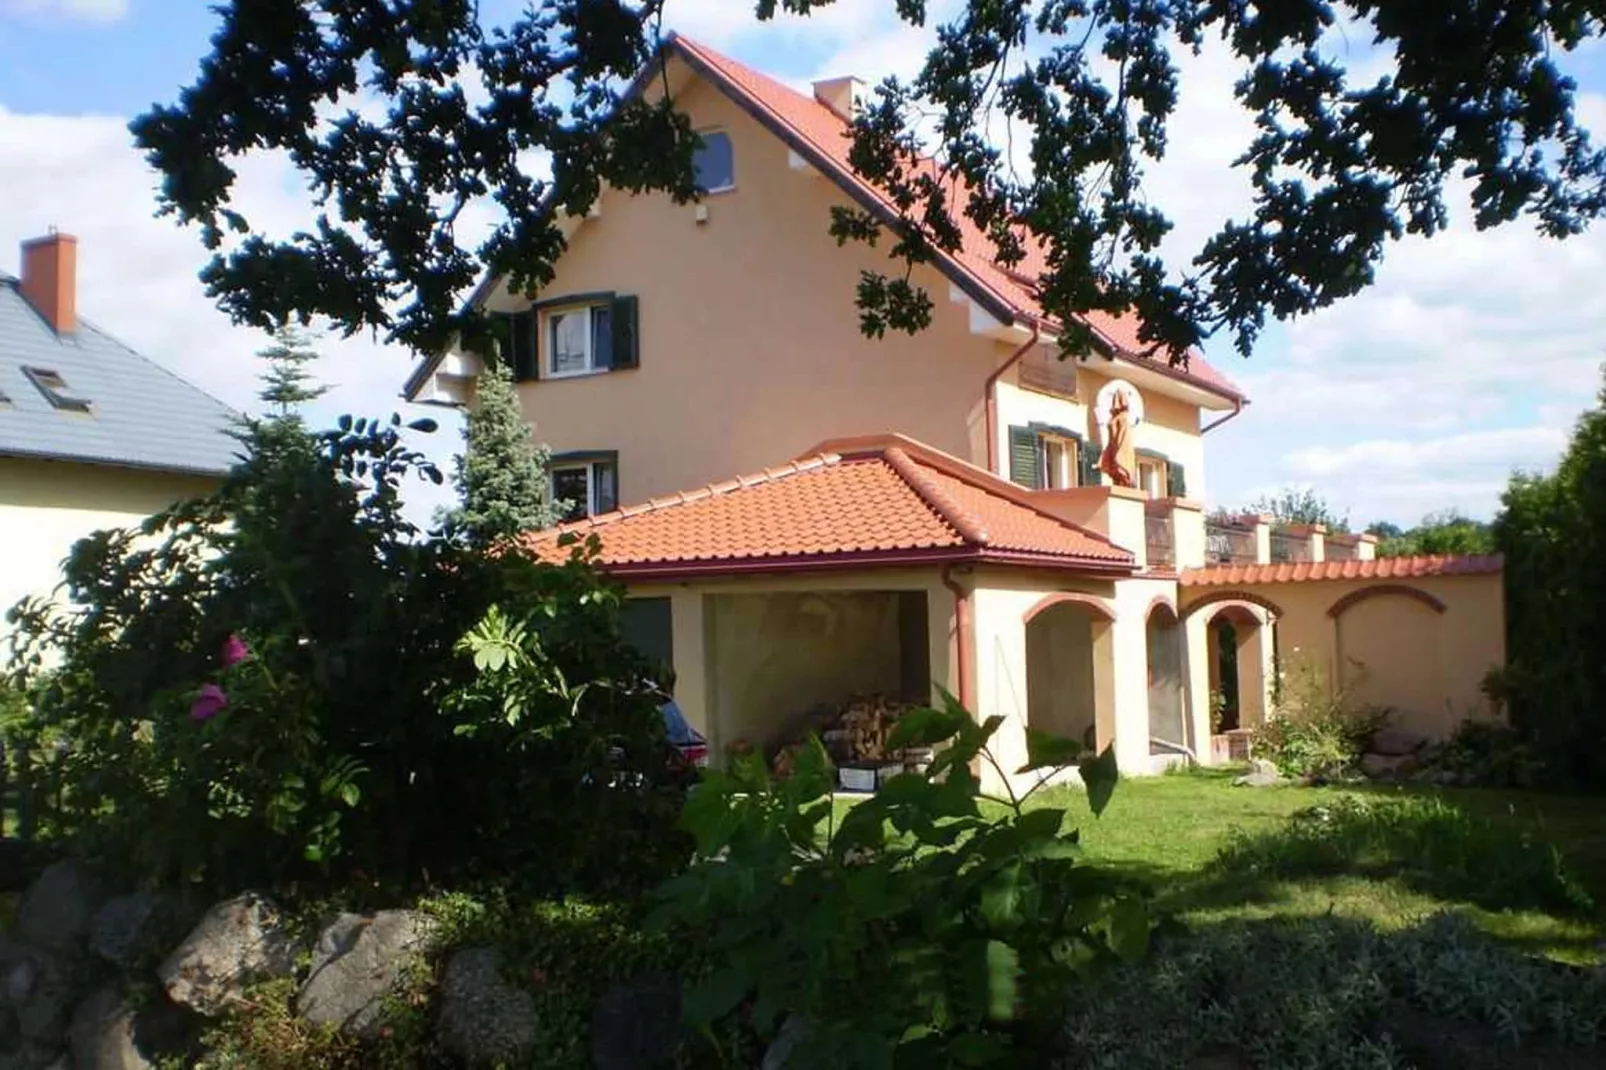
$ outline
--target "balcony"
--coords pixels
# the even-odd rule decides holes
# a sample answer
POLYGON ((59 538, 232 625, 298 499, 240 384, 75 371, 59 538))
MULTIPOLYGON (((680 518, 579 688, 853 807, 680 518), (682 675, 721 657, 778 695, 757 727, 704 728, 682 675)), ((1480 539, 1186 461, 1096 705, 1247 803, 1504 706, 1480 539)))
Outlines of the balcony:
POLYGON ((1327 561, 1340 561, 1361 560, 1361 549, 1362 537, 1355 535, 1328 534, 1325 538, 1324 554, 1327 561))
POLYGON ((1206 563, 1211 565, 1220 564, 1254 564, 1258 562, 1255 532, 1252 525, 1213 520, 1206 523, 1206 563))
POLYGON ((1270 535, 1270 562, 1275 563, 1290 563, 1310 561, 1314 559, 1311 543, 1311 538, 1307 535, 1281 531, 1272 531, 1270 535))

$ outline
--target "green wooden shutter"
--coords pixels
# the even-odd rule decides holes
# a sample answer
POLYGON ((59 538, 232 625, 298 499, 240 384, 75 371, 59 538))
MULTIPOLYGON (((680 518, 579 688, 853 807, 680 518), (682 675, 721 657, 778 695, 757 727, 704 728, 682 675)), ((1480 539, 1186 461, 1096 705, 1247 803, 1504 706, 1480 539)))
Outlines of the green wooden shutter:
POLYGON ((1166 460, 1168 492, 1169 497, 1183 498, 1187 496, 1187 492, 1184 466, 1179 462, 1174 461, 1166 460))
POLYGON ((638 299, 635 295, 617 295, 611 301, 612 333, 612 369, 635 368, 639 366, 638 299))
POLYGON ((1040 436, 1029 427, 1011 426, 1009 430, 1009 468, 1011 481, 1031 489, 1041 489, 1042 453, 1040 436))

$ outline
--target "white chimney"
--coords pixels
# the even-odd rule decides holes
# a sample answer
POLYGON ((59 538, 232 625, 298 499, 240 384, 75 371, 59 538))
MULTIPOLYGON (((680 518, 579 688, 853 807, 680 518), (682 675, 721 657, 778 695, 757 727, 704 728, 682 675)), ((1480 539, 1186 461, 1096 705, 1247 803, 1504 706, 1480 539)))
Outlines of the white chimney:
POLYGON ((845 76, 813 82, 814 97, 844 120, 851 121, 863 110, 869 100, 869 86, 855 76, 845 76))

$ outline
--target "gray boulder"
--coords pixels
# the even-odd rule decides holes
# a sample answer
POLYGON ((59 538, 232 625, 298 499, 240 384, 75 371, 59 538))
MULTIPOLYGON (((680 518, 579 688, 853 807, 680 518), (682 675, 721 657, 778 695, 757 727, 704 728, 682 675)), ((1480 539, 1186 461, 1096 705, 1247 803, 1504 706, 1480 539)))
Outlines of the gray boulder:
POLYGON ((1418 765, 1417 759, 1412 755, 1388 755, 1376 753, 1367 753, 1362 756, 1359 763, 1361 771, 1369 778, 1387 780, 1400 779, 1409 775, 1415 771, 1418 765))
POLYGON ((1401 756, 1414 754, 1428 743, 1427 737, 1419 733, 1393 726, 1388 726, 1380 729, 1373 735, 1369 751, 1374 754, 1386 756, 1401 756))
POLYGON ((445 1049, 472 1064, 514 1059, 536 1041, 539 1024, 534 998, 528 993, 507 983, 500 974, 500 953, 492 946, 459 950, 448 962, 441 988, 440 1036, 445 1049))
POLYGON ((146 891, 110 898, 93 916, 89 930, 89 946, 98 955, 112 964, 125 967, 132 964, 157 906, 157 899, 146 891))
POLYGON ((75 983, 77 970, 71 960, 5 936, 0 936, 0 1034, 23 1043, 23 1047, 36 1046, 53 1052, 59 1048, 78 991, 75 983))
POLYGON ((85 868, 72 861, 61 861, 48 866, 25 894, 17 910, 14 931, 22 941, 45 951, 72 956, 83 955, 92 919, 102 900, 98 884, 85 868))
POLYGON ((135 1041, 135 1012, 118 991, 112 988, 104 988, 95 992, 82 1002, 73 1016, 68 1033, 69 1050, 75 1070, 152 1070, 153 1064, 137 1049, 135 1041))
POLYGON ((217 1016, 251 984, 291 974, 298 948, 285 926, 277 908, 270 900, 251 892, 214 905, 178 947, 161 963, 157 974, 172 1001, 206 1016, 217 1016))
POLYGON ((613 986, 594 1007, 591 1020, 592 1062, 596 1070, 640 1070, 673 1065, 681 1034, 681 982, 673 974, 653 972, 613 986))
POLYGON ((1234 779, 1233 784, 1237 786, 1260 787, 1276 786, 1286 783, 1286 779, 1281 775, 1274 763, 1264 759, 1251 759, 1249 772, 1234 779))
POLYGON ((779 1031, 766 1050, 761 1066, 761 1070, 784 1070, 792 1055, 808 1038, 810 1028, 806 1020, 794 1013, 788 1015, 779 1031))
POLYGON ((414 911, 390 910, 370 915, 342 914, 320 934, 314 949, 311 972, 297 997, 297 1012, 305 1019, 365 1038, 376 1035, 382 1023, 385 998, 396 990, 410 959, 430 949, 436 926, 432 918, 414 911))

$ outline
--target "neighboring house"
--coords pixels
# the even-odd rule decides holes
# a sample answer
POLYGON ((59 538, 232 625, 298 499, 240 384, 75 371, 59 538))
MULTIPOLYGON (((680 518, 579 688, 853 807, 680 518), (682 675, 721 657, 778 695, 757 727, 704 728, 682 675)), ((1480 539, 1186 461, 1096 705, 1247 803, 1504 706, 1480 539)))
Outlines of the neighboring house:
MULTIPOLYGON (((861 334, 854 298, 861 271, 894 269, 881 250, 829 236, 830 208, 850 204, 887 214, 885 199, 851 170, 847 124, 865 89, 855 78, 833 78, 801 93, 681 36, 669 39, 664 76, 642 80, 638 92, 670 92, 704 139, 696 164, 705 195, 696 205, 608 190, 587 216, 563 220, 569 244, 542 293, 524 296, 489 278, 472 299, 500 316, 525 415, 554 453, 553 489, 603 542, 601 563, 631 584, 644 643, 674 658, 681 706, 715 744, 777 742, 798 710, 874 688, 925 699, 931 679, 957 690, 977 715, 1005 715, 1004 750, 1015 753, 1030 722, 1114 743, 1123 768, 1142 772, 1182 752, 1208 757, 1210 693, 1228 688, 1246 725, 1265 713, 1275 642, 1271 610, 1254 602, 1216 598, 1190 617, 1185 572, 1210 560, 1268 560, 1285 543, 1251 521, 1206 532, 1204 435, 1247 404, 1241 392, 1197 353, 1183 369, 1143 355, 1132 318, 1090 317, 1100 352, 1084 362, 1058 360, 1058 325, 1039 306, 1033 281, 1045 266, 1040 250, 1012 270, 994 263, 988 242, 962 219, 966 247, 912 273, 936 304, 929 329, 872 340, 861 334), (1110 487, 1098 470, 1112 392, 1123 392, 1135 411, 1136 488, 1110 487)), ((403 390, 411 401, 470 404, 479 358, 450 351, 421 362, 403 390)), ((1308 534, 1299 554, 1325 553, 1320 533, 1308 534)), ((1335 555, 1370 556, 1369 542, 1334 548, 1335 555)), ((536 540, 541 553, 558 553, 550 536, 536 540)))
POLYGON ((0 616, 24 595, 48 594, 60 580, 61 563, 77 540, 99 529, 132 525, 181 499, 210 491, 231 464, 238 445, 228 434, 237 416, 228 407, 77 316, 75 238, 55 233, 22 245, 21 279, 0 274, 0 616))

